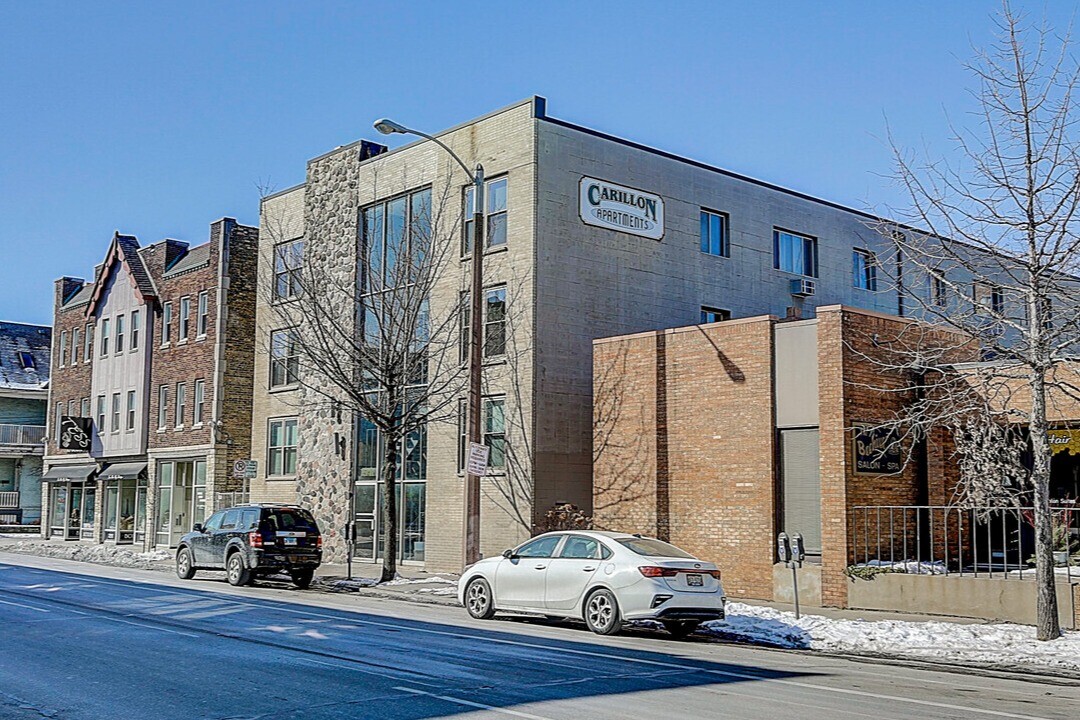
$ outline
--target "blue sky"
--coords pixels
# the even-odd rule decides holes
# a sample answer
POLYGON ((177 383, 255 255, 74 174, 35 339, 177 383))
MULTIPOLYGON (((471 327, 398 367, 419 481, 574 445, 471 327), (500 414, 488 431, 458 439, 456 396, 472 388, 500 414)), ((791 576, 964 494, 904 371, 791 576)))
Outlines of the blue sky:
MULTIPOLYGON (((974 46, 991 42, 997 2, 699 2, 386 3, 280 2, 91 3, 0 1, 0 319, 51 323, 52 281, 62 275, 87 276, 101 259, 114 229, 137 235, 145 244, 167 236, 202 243, 212 220, 225 215, 255 224, 260 182, 282 189, 302 181, 307 159, 361 137, 378 138, 370 123, 381 115, 433 132, 534 94, 547 96, 549 114, 859 208, 879 209, 903 203, 886 176, 892 164, 884 140, 886 119, 899 143, 946 150, 946 114, 960 124, 971 109, 971 78, 962 66, 974 46)), ((1063 31, 1074 18, 1077 2, 1014 2, 1063 31)))

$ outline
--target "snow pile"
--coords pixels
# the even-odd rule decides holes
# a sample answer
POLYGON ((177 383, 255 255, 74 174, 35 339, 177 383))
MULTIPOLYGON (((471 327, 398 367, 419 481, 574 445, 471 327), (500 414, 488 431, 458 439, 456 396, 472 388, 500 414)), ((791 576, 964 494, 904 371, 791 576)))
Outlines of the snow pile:
POLYGON ((132 547, 107 544, 66 543, 43 540, 22 540, 12 543, 6 543, 0 546, 0 551, 56 558, 114 566, 158 570, 171 569, 173 557, 171 552, 164 550, 155 550, 148 552, 142 552, 132 547))
POLYGON ((886 572, 927 575, 943 575, 948 573, 944 563, 940 561, 898 561, 894 562, 874 559, 866 562, 851 566, 853 568, 867 567, 880 569, 886 572))
POLYGON ((1080 671, 1080 632, 1070 632, 1060 639, 1050 642, 1037 642, 1034 627, 1015 624, 960 624, 935 621, 874 621, 835 619, 806 614, 797 620, 791 612, 733 602, 727 605, 728 616, 725 620, 706 623, 704 630, 710 634, 732 640, 789 648, 822 650, 860 654, 876 654, 968 664, 997 665, 1013 668, 1019 665, 1080 671))
POLYGON ((390 586, 434 583, 451 584, 456 585, 458 580, 442 577, 437 575, 431 577, 408 579, 399 575, 393 580, 381 584, 390 586))
POLYGON ((381 582, 376 578, 356 578, 352 579, 330 578, 316 579, 319 583, 334 591, 352 591, 366 589, 391 588, 402 594, 419 593, 435 595, 456 595, 456 580, 440 576, 434 576, 427 578, 406 578, 398 574, 392 581, 381 582), (434 584, 440 587, 422 587, 434 584))

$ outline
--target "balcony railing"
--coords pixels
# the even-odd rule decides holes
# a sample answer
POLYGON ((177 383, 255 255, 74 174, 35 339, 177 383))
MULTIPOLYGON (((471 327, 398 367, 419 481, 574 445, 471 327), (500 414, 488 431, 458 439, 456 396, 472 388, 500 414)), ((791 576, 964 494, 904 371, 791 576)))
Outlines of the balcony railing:
POLYGON ((0 424, 0 446, 21 446, 34 447, 43 445, 46 433, 45 425, 0 424))
POLYGON ((17 491, 0 491, 0 509, 11 508, 16 508, 20 507, 19 502, 19 497, 20 493, 17 491))

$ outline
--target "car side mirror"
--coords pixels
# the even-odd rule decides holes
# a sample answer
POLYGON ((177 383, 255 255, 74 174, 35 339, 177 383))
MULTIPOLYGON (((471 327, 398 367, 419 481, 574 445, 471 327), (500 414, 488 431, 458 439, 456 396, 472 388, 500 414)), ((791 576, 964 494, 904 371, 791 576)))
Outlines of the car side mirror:
POLYGON ((514 553, 512 549, 507 549, 501 554, 505 559, 512 560, 518 557, 514 553))
POLYGON ((192 528, 194 532, 204 533, 204 528, 202 524, 200 523, 195 523, 192 528))

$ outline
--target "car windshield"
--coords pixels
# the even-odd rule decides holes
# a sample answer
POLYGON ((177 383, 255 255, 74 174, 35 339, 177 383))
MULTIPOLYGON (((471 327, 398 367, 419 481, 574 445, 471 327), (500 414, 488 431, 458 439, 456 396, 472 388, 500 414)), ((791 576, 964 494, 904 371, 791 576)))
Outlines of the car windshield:
POLYGON ((644 538, 632 537, 630 538, 618 538, 617 542, 638 554, 649 557, 664 557, 694 559, 692 555, 668 543, 652 538, 644 538))
POLYGON ((318 532, 317 527, 313 518, 307 511, 299 509, 286 509, 282 508, 269 511, 263 522, 267 529, 275 531, 290 531, 297 530, 318 532))

